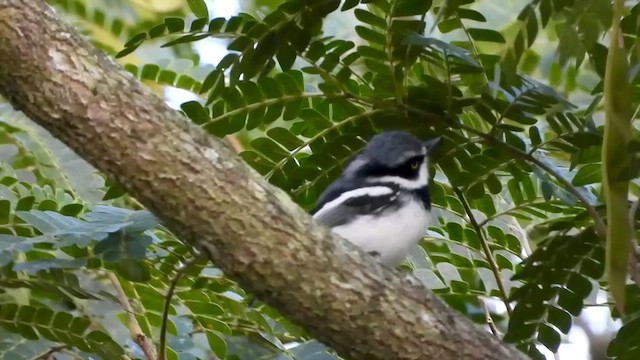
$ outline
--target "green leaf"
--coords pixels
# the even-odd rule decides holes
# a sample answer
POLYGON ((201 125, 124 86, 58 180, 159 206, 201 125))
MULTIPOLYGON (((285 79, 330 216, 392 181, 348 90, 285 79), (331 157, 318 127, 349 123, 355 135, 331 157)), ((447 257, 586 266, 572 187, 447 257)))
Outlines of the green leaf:
POLYGON ((262 138, 258 138, 251 141, 251 146, 257 150, 268 158, 273 161, 279 161, 288 155, 288 152, 271 139, 264 137, 262 138))
POLYGON ((601 164, 586 164, 581 167, 576 174, 572 180, 572 184, 576 186, 583 186, 595 183, 599 183, 602 179, 601 172, 601 164))
POLYGON ((383 34, 366 27, 357 25, 355 28, 357 34, 363 39, 375 44, 381 45, 385 45, 385 37, 383 34))
POLYGON ((196 17, 201 18, 208 18, 208 11, 206 3, 204 0, 187 0, 190 9, 196 17))
POLYGON ((9 223, 12 210, 12 205, 10 201, 5 199, 0 199, 0 224, 7 224, 9 223))
POLYGON ((498 32, 494 30, 490 29, 468 28, 467 30, 469 34, 474 40, 478 41, 482 41, 500 43, 506 43, 506 41, 502 35, 498 32))
POLYGON ((150 274, 148 269, 146 265, 143 261, 131 259, 123 259, 117 262, 115 268, 119 275, 128 280, 134 282, 145 282, 150 280, 150 274))
POLYGON ((341 11, 345 11, 355 7, 359 4, 360 0, 345 0, 341 8, 341 11))
POLYGON ((558 349, 561 341, 561 337, 559 333, 554 329, 547 325, 543 324, 539 330, 538 338, 540 342, 546 346, 549 350, 555 353, 558 349))
POLYGON ((305 122, 305 123, 312 127, 318 131, 328 128, 332 127, 333 123, 322 114, 318 111, 314 109, 303 109, 299 115, 305 122))
POLYGON ((164 19, 164 22, 166 26, 169 33, 174 33, 183 31, 185 27, 185 23, 183 19, 181 18, 170 17, 164 19))
POLYGON ((206 334, 207 338, 210 348, 213 352, 218 358, 222 359, 226 357, 227 347, 226 343, 220 336, 215 333, 211 331, 207 331, 206 334))
POLYGON ((187 101, 189 102, 182 103, 180 107, 191 120, 197 125, 203 124, 209 121, 210 117, 208 113, 204 107, 197 101, 187 101))
POLYGON ((431 0, 424 0, 420 1, 410 0, 396 0, 392 8, 391 16, 398 17, 418 15, 426 14, 429 10, 431 8, 432 2, 431 0))
POLYGON ((475 10, 464 8, 458 8, 455 10, 459 18, 472 20, 480 22, 485 22, 487 21, 483 14, 475 10))
POLYGON ((0 307, 0 323, 5 329, 15 332, 28 339, 36 340, 40 338, 78 348, 83 351, 93 353, 103 358, 119 358, 125 354, 124 350, 106 334, 100 331, 86 332, 91 323, 88 319, 74 316, 64 312, 55 312, 45 306, 35 306, 19 305, 11 303, 2 303, 0 307))
POLYGON ((288 129, 280 127, 276 127, 267 131, 267 135, 274 140, 289 150, 294 150, 298 148, 304 144, 303 141, 289 131, 288 129))

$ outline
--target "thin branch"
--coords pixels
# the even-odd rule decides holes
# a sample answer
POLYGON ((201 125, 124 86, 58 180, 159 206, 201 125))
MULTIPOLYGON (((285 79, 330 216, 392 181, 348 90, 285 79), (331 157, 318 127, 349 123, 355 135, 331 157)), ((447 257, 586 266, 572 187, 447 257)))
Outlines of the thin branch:
POLYGON ((610 307, 615 304, 612 302, 606 302, 602 303, 585 303, 584 302, 583 307, 597 307, 610 308, 610 307))
POLYGON ((112 272, 107 272, 108 279, 109 279, 117 293, 117 296, 123 309, 127 315, 129 331, 132 338, 137 345, 143 350, 146 360, 156 360, 155 350, 151 341, 146 336, 142 330, 137 320, 133 309, 125 292, 116 275, 112 272))
POLYGON ((499 212, 487 217, 478 224, 481 228, 491 221, 496 219, 502 216, 510 214, 511 212, 519 210, 523 208, 529 207, 535 204, 548 204, 550 201, 537 201, 528 201, 515 206, 503 211, 499 212))
MULTIPOLYGON (((489 143, 497 145, 507 150, 536 165, 555 178, 564 185, 565 189, 577 198, 583 205, 594 221, 594 230, 601 239, 605 239, 606 230, 606 226, 602 218, 597 211, 572 183, 559 173, 543 162, 535 157, 531 154, 501 140, 491 135, 464 124, 459 123, 454 126, 480 137, 489 143)), ((403 105, 409 110, 416 113, 427 116, 431 119, 437 118, 431 113, 421 109, 406 105, 403 105)), ((440 121, 446 122, 445 119, 439 118, 440 121)))
POLYGON ((461 202, 466 212, 470 222, 479 239, 484 252, 486 259, 489 264, 494 276, 503 301, 507 311, 510 317, 512 311, 508 299, 508 295, 501 279, 499 268, 493 257, 491 250, 487 241, 485 238, 481 228, 480 228, 464 195, 458 187, 451 187, 461 202))
MULTIPOLYGON (((473 52, 475 56, 475 58, 481 66, 483 70, 485 67, 481 57, 475 41, 471 35, 468 29, 462 20, 457 11, 456 10, 455 15, 461 26, 461 28, 465 34, 473 52)), ((487 84, 489 84, 490 80, 486 72, 486 71, 481 71, 487 84)))
POLYGON ((176 287, 183 274, 194 264, 201 258, 199 257, 194 257, 188 261, 179 268, 178 268, 169 285, 165 298, 162 316, 162 319, 160 331, 160 338, 159 353, 158 360, 164 360, 165 358, 167 325, 168 323, 168 316, 170 308, 171 301, 176 287))
POLYGON ((53 346, 49 348, 49 350, 39 354, 32 358, 34 360, 49 360, 51 356, 52 355, 57 352, 59 352, 70 347, 67 345, 60 345, 56 346, 53 346))
POLYGON ((499 145, 504 148, 509 150, 541 168, 556 179, 566 187, 564 188, 577 198, 583 205, 594 221, 594 229, 599 236, 604 239, 606 231, 606 227, 604 221, 595 208, 577 188, 567 179, 558 172, 540 160, 534 157, 533 155, 521 150, 514 146, 501 141, 494 137, 463 125, 462 128, 481 136, 490 142, 499 145))
POLYGON ((231 134, 226 136, 226 139, 231 146, 235 153, 239 154, 244 151, 244 147, 237 135, 233 134, 231 134))
POLYGON ((499 332, 497 328, 489 310, 484 300, 480 300, 480 304, 482 308, 485 313, 485 320, 493 335, 500 337, 499 332))
POLYGON ((274 104, 291 102, 299 100, 315 98, 336 98, 345 97, 345 95, 338 95, 328 96, 323 93, 300 93, 302 94, 289 95, 273 98, 264 99, 264 100, 246 105, 236 109, 225 112, 215 117, 213 117, 199 125, 199 126, 203 128, 212 124, 232 117, 238 115, 249 113, 254 110, 262 108, 266 108, 274 104))
POLYGON ((398 84, 398 78, 396 75, 396 70, 394 65, 392 37, 393 33, 391 29, 393 22, 393 16, 391 15, 395 10, 396 2, 392 1, 390 5, 390 9, 386 16, 385 21, 387 26, 385 30, 385 42, 383 46, 385 51, 388 56, 387 60, 389 63, 389 69, 393 84, 394 87, 395 99, 397 103, 402 103, 404 95, 402 84, 398 84))
POLYGON ((335 129, 357 120, 361 118, 369 117, 377 113, 383 113, 386 109, 374 109, 367 111, 354 115, 348 117, 323 130, 317 134, 310 138, 305 142, 292 151, 275 165, 264 177, 264 178, 268 179, 288 161, 292 159, 299 153, 302 151, 313 142, 320 138, 324 136, 335 129))
MULTIPOLYGON (((480 175, 469 184, 463 187, 465 190, 472 187, 477 184, 485 181, 487 177, 508 166, 520 158, 514 158, 501 163, 488 171, 480 175)), ((480 143, 484 141, 481 137, 472 137, 461 143, 456 144, 453 148, 440 156, 443 158, 454 155, 460 148, 464 148, 471 144, 480 143)), ((530 155, 534 154, 537 150, 543 150, 545 146, 554 141, 561 140, 568 136, 575 134, 573 133, 565 133, 544 141, 532 147, 527 153, 530 155)), ((640 105, 638 109, 640 112, 640 105)))

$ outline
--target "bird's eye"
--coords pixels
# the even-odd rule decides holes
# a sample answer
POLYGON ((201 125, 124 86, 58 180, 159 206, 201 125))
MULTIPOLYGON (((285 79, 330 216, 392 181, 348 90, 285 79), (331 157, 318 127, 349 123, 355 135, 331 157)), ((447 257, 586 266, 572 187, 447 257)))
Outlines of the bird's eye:
POLYGON ((413 160, 410 162, 410 166, 412 170, 417 170, 419 168, 420 164, 421 163, 417 160, 413 160))

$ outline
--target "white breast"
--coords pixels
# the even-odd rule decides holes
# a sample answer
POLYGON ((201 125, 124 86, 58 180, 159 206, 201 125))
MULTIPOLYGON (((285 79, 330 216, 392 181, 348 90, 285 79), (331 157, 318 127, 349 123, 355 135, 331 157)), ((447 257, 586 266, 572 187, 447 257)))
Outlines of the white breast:
POLYGON ((348 224, 337 226, 331 230, 368 252, 374 251, 380 254, 380 261, 390 266, 396 266, 401 263, 411 250, 424 235, 429 225, 430 213, 418 201, 410 200, 397 210, 385 216, 373 216, 369 215, 363 216, 348 224))

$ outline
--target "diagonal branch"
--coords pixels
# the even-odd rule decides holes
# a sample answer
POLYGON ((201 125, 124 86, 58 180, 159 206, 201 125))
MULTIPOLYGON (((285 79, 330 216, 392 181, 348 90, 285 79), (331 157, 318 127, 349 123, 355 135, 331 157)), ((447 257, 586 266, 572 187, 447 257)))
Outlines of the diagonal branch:
MULTIPOLYGON (((594 228, 596 233, 600 238, 605 239, 606 225, 594 206, 588 200, 572 183, 558 172, 531 154, 501 140, 491 135, 461 123, 457 123, 455 126, 472 134, 478 136, 488 143, 507 150, 516 155, 539 167, 558 180, 565 188, 569 192, 580 201, 594 221, 594 228)), ((412 106, 402 105, 408 110, 415 113, 426 116, 430 119, 436 119, 442 121, 446 121, 445 119, 434 117, 432 113, 412 106)))
POLYGON ((508 295, 505 288, 500 275, 500 270, 493 256, 487 240, 484 236, 484 234, 475 217, 464 195, 460 189, 454 186, 452 188, 454 192, 459 199, 463 206, 471 224, 475 231, 481 244, 486 259, 491 269, 496 281, 501 298, 506 308, 508 315, 511 316, 512 310, 508 299, 508 295))
POLYGON ((468 126, 462 125, 461 128, 467 131, 483 138, 488 142, 506 149, 539 167, 558 180, 565 188, 569 192, 580 201, 594 221, 594 229, 598 236, 604 239, 606 228, 604 221, 595 208, 583 194, 567 179, 558 172, 531 154, 503 141, 468 126))
POLYGON ((200 259, 200 257, 194 257, 178 268, 171 280, 165 296, 160 331, 160 339, 158 360, 165 360, 167 327, 169 314, 171 306, 171 301, 177 284, 188 269, 200 259))
POLYGON ((114 272, 108 272, 107 277, 116 291, 118 299, 127 317, 127 322, 132 339, 143 351, 146 360, 152 360, 156 359, 156 353, 152 341, 145 335, 136 318, 134 310, 130 303, 129 299, 125 293, 119 280, 114 272))

